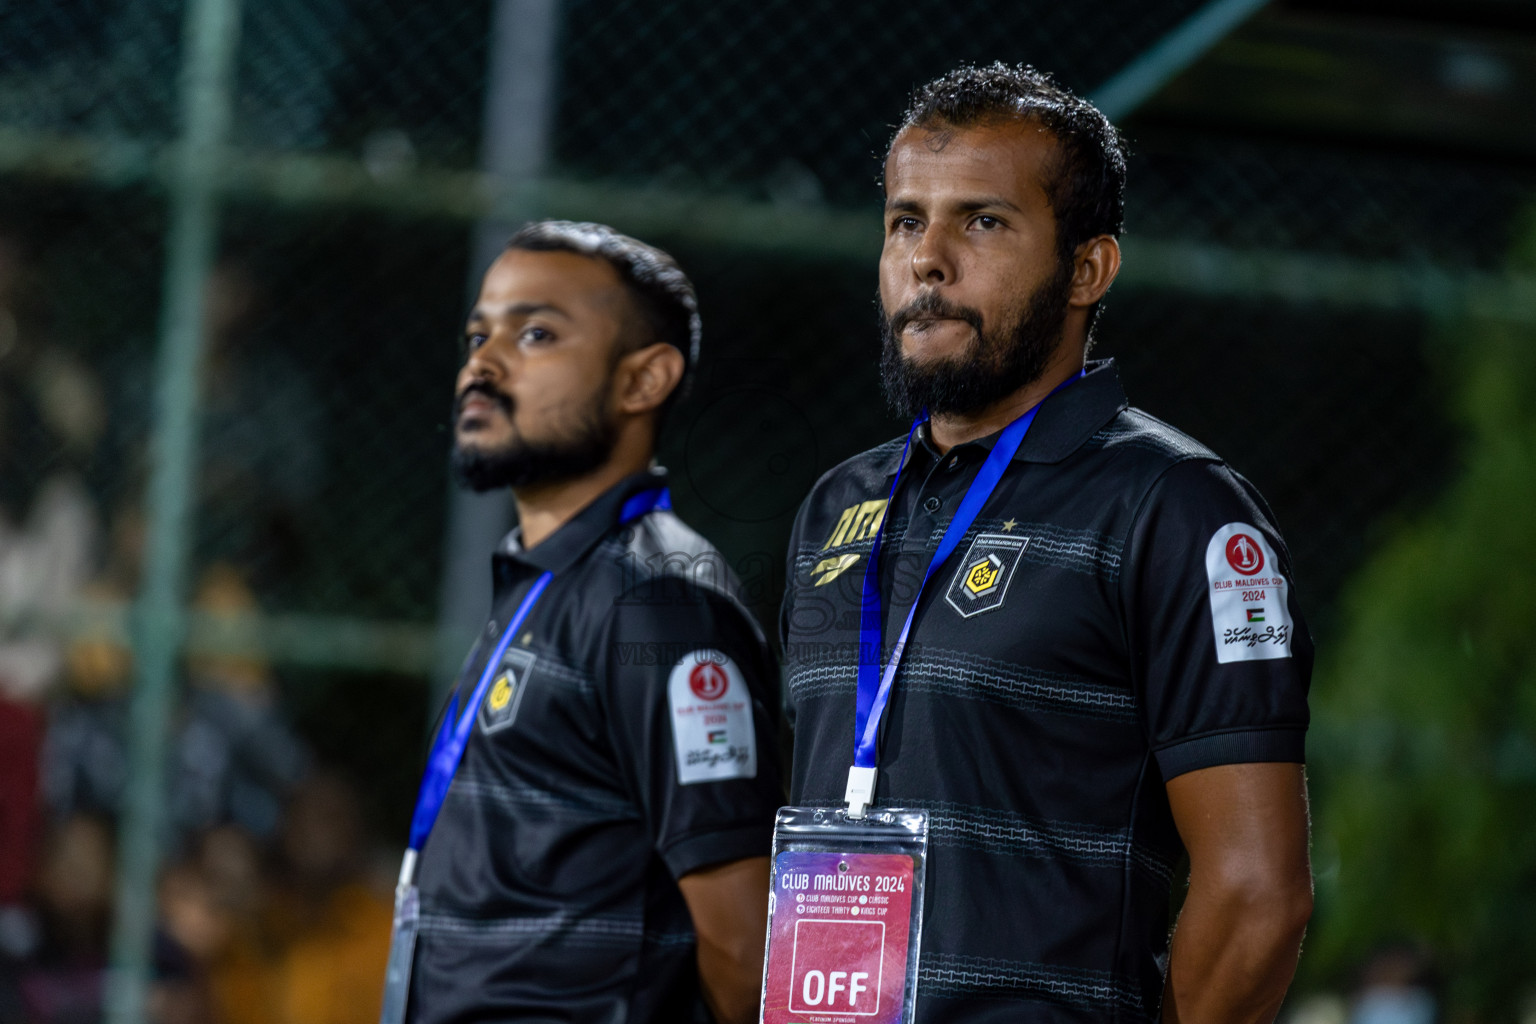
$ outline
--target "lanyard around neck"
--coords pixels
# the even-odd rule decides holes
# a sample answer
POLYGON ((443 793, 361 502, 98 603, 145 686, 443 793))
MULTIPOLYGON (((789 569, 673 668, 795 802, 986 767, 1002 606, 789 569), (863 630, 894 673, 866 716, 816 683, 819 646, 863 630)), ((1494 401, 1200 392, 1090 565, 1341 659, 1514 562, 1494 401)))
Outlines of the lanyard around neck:
MULTIPOLYGON (((534 582, 503 631, 486 662, 474 689, 460 711, 457 693, 450 703, 431 749, 411 824, 408 845, 410 851, 419 852, 427 841, 461 760, 481 704, 511 641, 521 628, 553 578, 552 572, 546 570, 534 582)), ((622 506, 618 519, 619 526, 638 519, 654 510, 671 508, 670 494, 666 488, 656 488, 635 494, 622 506)))
MULTIPOLYGON (((924 422, 926 413, 919 414, 909 431, 881 523, 875 534, 863 580, 856 702, 854 762, 850 768, 846 797, 850 817, 863 817, 865 807, 872 803, 876 777, 879 729, 924 590, 939 567, 946 561, 963 539, 1019 449, 1045 400, 1038 403, 1004 428, 963 498, 932 558, 882 672, 880 660, 883 649, 883 615, 879 576, 879 561, 885 528, 916 429, 924 422)), ((1053 389, 1047 399, 1085 374, 1081 371, 1053 389)))

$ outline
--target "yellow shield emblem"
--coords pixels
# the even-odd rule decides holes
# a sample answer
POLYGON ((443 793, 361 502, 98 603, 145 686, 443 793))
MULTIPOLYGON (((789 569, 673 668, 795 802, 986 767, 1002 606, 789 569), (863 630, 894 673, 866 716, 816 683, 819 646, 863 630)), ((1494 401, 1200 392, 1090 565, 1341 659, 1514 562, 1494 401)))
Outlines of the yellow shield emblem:
POLYGON ((509 674, 503 674, 495 682, 489 695, 488 700, 489 707, 494 711, 499 711, 505 708, 509 703, 513 694, 513 687, 511 678, 509 674))
POLYGON ((995 586, 998 581, 1003 565, 1001 561, 991 554, 971 566, 967 574, 964 585, 972 594, 978 596, 995 586))

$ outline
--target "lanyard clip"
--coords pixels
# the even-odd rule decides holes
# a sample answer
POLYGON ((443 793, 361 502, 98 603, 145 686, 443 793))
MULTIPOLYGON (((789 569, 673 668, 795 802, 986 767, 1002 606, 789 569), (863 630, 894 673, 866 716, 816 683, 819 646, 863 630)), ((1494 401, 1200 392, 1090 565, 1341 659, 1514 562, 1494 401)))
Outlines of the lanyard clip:
POLYGON ((397 890, 402 893, 414 884, 415 872, 419 855, 418 851, 408 847, 403 857, 399 878, 397 884, 397 890))
POLYGON ((865 817, 868 806, 872 804, 877 777, 877 768, 854 765, 850 767, 845 796, 848 807, 847 814, 850 819, 861 819, 865 817))

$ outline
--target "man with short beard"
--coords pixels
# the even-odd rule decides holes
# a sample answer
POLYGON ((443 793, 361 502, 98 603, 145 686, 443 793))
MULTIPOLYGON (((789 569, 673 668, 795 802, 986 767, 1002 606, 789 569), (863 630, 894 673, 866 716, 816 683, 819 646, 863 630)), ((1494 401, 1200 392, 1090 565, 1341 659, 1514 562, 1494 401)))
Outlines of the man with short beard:
POLYGON ((600 225, 542 221, 519 230, 487 273, 465 330, 466 352, 455 390, 452 463, 459 480, 476 491, 512 487, 520 523, 491 557, 495 604, 441 721, 417 807, 402 878, 386 1003, 408 991, 404 1019, 424 1024, 558 1020, 610 1024, 755 1019, 766 914, 767 856, 774 810, 782 801, 771 712, 774 669, 760 629, 736 596, 737 582, 718 552, 671 513, 664 471, 651 467, 660 422, 698 355, 700 329, 693 287, 668 254, 600 225), (419 929, 412 956, 410 921, 419 929))
POLYGON ((792 535, 782 633, 795 741, 792 804, 863 811, 863 805, 928 811, 931 843, 916 990, 919 1023, 1177 1021, 1217 1024, 1272 1020, 1293 974, 1311 902, 1304 750, 1313 648, 1293 593, 1290 559, 1262 497, 1204 446, 1127 403, 1111 361, 1086 362, 1096 311, 1119 268, 1125 162, 1120 136, 1098 110, 1031 68, 963 67, 917 90, 885 161, 885 241, 879 269, 885 392, 915 430, 832 469, 805 500, 792 535), (1190 889, 1169 941, 1169 891, 1187 851, 1190 889))

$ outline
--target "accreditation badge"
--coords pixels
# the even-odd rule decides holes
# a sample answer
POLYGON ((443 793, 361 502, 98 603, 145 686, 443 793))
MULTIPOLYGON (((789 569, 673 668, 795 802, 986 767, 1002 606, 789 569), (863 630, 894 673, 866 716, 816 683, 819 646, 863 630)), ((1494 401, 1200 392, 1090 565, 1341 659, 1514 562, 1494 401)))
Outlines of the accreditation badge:
POLYGON ((926 812, 895 809, 870 809, 862 819, 849 818, 844 808, 785 808, 780 809, 775 826, 769 926, 760 1021, 764 1024, 901 1024, 912 1021, 920 941, 928 825, 926 812))

